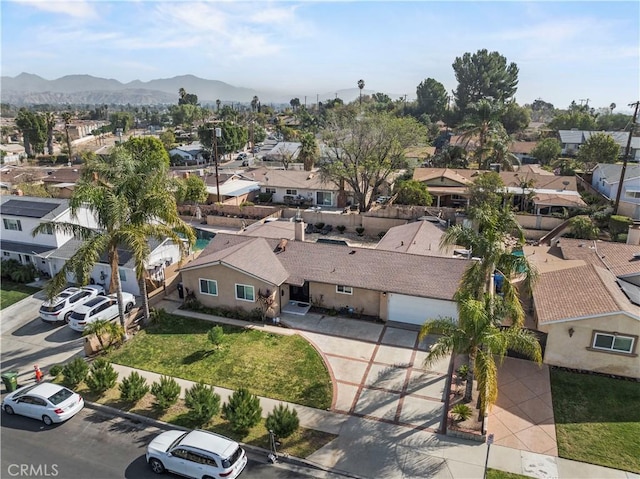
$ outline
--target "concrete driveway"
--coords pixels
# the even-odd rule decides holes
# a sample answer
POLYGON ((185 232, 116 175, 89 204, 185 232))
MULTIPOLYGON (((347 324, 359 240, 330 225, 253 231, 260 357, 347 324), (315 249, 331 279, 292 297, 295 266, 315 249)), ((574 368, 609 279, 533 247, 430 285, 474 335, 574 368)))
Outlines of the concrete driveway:
POLYGON ((51 325, 40 320, 38 312, 44 298, 44 292, 41 291, 1 311, 0 327, 1 367, 2 372, 11 370, 19 372, 18 382, 33 378, 33 365, 38 364, 44 372, 52 365, 63 362, 78 353, 83 351, 84 340, 81 335, 64 326, 51 325))
POLYGON ((282 321, 299 332, 314 345, 324 358, 334 383, 334 395, 331 411, 353 415, 381 422, 434 432, 438 432, 441 428, 445 413, 444 408, 446 377, 449 366, 449 359, 426 367, 423 363, 430 343, 429 339, 419 344, 417 340, 417 331, 371 322, 308 313, 303 317, 292 315, 282 315, 282 321))

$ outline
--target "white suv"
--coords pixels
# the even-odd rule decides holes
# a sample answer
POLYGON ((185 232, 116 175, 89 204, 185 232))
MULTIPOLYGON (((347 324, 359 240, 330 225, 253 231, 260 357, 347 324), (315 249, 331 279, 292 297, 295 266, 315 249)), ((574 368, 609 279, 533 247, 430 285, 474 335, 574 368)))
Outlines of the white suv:
POLYGON ((189 432, 178 430, 170 430, 159 435, 149 444, 146 454, 146 458, 153 471, 158 474, 168 471, 192 478, 233 479, 239 476, 246 466, 247 462, 246 454, 236 441, 208 431, 200 430, 193 430, 189 432))
POLYGON ((75 287, 67 288, 51 300, 44 301, 40 308, 39 313, 41 319, 46 322, 51 323, 60 322, 64 321, 68 322, 70 314, 74 308, 105 292, 103 287, 98 285, 89 285, 81 288, 75 287))
MULTIPOLYGON (((118 307, 117 294, 113 294, 108 296, 97 296, 82 304, 75 308, 70 316, 69 323, 69 327, 75 331, 83 332, 85 327, 89 324, 99 320, 104 320, 111 321, 118 318, 119 312, 118 307)), ((123 292, 122 294, 125 312, 128 313, 132 310, 135 304, 135 298, 131 293, 123 292)))

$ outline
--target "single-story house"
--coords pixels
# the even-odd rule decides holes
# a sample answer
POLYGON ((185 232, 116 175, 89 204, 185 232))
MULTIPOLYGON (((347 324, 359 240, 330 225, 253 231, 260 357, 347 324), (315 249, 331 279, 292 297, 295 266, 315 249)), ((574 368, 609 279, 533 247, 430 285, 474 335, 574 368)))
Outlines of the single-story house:
MULTIPOLYGON (((558 133, 562 148, 562 155, 577 155, 578 149, 593 135, 599 133, 604 133, 612 137, 620 147, 620 156, 623 157, 625 153, 627 144, 629 141, 629 136, 630 132, 610 131, 598 132, 600 131, 578 130, 559 130, 558 133)), ((640 136, 632 136, 630 146, 630 157, 631 161, 640 161, 640 136)))
MULTIPOLYGON (((619 202, 618 213, 632 218, 635 220, 640 220, 640 165, 628 164, 626 169, 619 202)), ((601 163, 596 165, 592 173, 592 180, 591 184, 593 188, 612 201, 615 201, 618 192, 622 170, 622 165, 618 164, 605 164, 601 163)))
POLYGON ((509 152, 516 156, 521 164, 526 164, 535 163, 538 161, 532 155, 531 153, 538 143, 535 141, 513 141, 509 146, 509 152))
POLYGON ((204 306, 235 308, 250 311, 260 307, 259 297, 267 296, 273 300, 272 315, 279 315, 284 307, 292 303, 329 308, 346 309, 355 313, 390 321, 421 325, 430 318, 447 317, 457 318, 457 306, 453 298, 463 274, 469 264, 466 260, 403 253, 331 244, 301 242, 305 224, 297 221, 294 241, 287 240, 218 233, 196 259, 181 269, 182 283, 204 306))
POLYGON ((177 147, 169 150, 169 155, 171 158, 180 157, 182 161, 185 165, 189 163, 202 164, 206 163, 207 160, 205 159, 204 152, 205 152, 204 148, 201 144, 196 142, 191 144, 177 147))
POLYGON ((544 362, 553 365, 636 378, 640 378, 640 363, 638 342, 640 338, 640 247, 635 245, 561 238, 558 244, 564 259, 572 262, 572 266, 542 273, 534 286, 533 295, 534 312, 538 329, 547 334, 544 362))

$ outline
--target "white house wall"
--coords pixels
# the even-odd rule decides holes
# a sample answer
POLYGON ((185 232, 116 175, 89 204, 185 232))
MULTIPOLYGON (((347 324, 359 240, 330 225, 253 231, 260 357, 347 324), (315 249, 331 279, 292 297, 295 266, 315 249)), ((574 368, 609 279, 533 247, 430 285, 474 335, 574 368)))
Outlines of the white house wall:
POLYGON ((427 320, 431 320, 446 317, 458 318, 457 306, 454 301, 450 301, 428 298, 415 297, 396 293, 387 293, 388 309, 388 320, 392 321, 418 325, 423 325, 427 320))
POLYGON ((322 205, 320 206, 335 207, 337 203, 337 193, 333 191, 330 192, 326 190, 311 190, 298 188, 270 187, 269 186, 265 187, 263 186, 261 190, 264 194, 266 188, 275 189, 275 193, 273 193, 272 200, 275 203, 285 203, 284 196, 290 196, 287 192, 287 190, 295 190, 297 195, 300 195, 306 198, 311 198, 311 205, 317 205, 317 192, 331 193, 331 205, 322 205))

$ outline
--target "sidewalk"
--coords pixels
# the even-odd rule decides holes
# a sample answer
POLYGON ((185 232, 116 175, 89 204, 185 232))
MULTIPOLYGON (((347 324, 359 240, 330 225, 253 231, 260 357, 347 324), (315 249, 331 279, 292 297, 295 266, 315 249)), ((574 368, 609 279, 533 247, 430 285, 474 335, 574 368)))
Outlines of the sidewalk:
MULTIPOLYGON (((482 479, 487 455, 487 444, 462 440, 424 430, 343 413, 319 410, 294 404, 288 405, 299 413, 300 426, 338 435, 336 439, 311 455, 306 460, 324 470, 366 478, 418 478, 455 479, 459 478, 482 479)), ((640 475, 627 472, 535 453, 493 444, 489 450, 488 467, 536 478, 581 479, 585 478, 640 479, 640 475)), ((278 334, 297 334, 298 330, 265 325, 252 324, 248 326, 278 334)), ((281 401, 260 397, 264 417, 281 401)), ((180 303, 164 301, 156 307, 178 314, 187 314, 177 309, 180 303)), ((150 383, 158 380, 161 375, 151 372, 137 370, 150 383)), ((247 327, 247 322, 215 317, 215 321, 247 327)), ((224 403, 233 391, 224 388, 214 387, 224 403)), ((121 378, 129 375, 134 369, 114 364, 121 378)), ((194 382, 176 378, 182 389, 182 395, 194 382)), ((212 320, 211 316, 188 312, 189 316, 212 320)))

